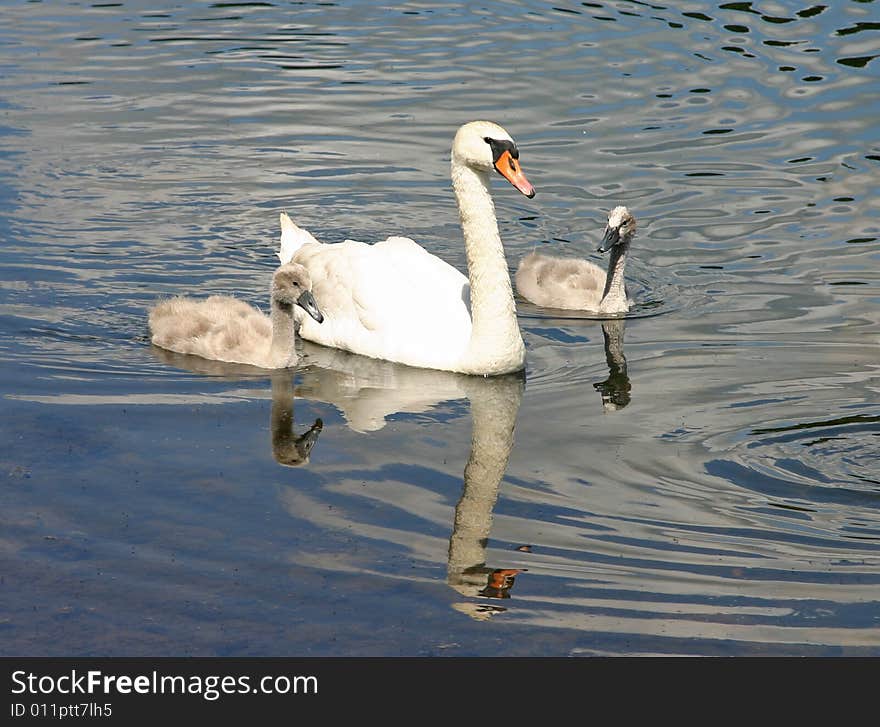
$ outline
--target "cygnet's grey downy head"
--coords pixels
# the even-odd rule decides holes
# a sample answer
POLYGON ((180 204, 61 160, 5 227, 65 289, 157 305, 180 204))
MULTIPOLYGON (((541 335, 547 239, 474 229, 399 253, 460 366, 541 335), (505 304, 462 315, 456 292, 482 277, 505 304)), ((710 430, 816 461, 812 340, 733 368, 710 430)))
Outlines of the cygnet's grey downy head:
POLYGON ((606 252, 616 245, 624 245, 629 243, 636 230, 636 222, 634 217, 625 206, 617 206, 608 213, 607 223, 604 232, 603 238, 598 248, 598 252, 606 252))
POLYGON ((280 304, 289 306, 298 305, 320 324, 323 320, 323 316, 311 291, 312 283, 308 270, 302 265, 295 263, 287 263, 280 266, 273 275, 272 284, 272 298, 280 304))
POLYGON ((452 154, 453 164, 465 165, 484 172, 495 170, 505 178, 524 195, 530 198, 534 197, 536 193, 534 186, 528 181, 519 164, 519 152, 515 142, 507 131, 499 125, 489 121, 473 121, 460 126, 453 141, 452 154))

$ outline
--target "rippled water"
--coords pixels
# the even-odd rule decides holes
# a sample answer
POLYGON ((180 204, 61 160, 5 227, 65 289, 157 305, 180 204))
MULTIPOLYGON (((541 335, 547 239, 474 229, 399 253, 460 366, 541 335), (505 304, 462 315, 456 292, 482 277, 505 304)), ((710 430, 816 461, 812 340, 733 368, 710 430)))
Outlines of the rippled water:
POLYGON ((877 140, 880 9, 875 2, 619 3, 185 3, 7 3, 0 11, 0 417, 2 493, 0 652, 21 655, 430 655, 753 654, 880 655, 880 145, 877 140), (299 370, 277 376, 170 354, 149 345, 145 309, 164 295, 226 293, 263 304, 273 266, 280 209, 327 241, 407 234, 463 270, 464 252, 448 175, 449 145, 459 123, 491 117, 513 133, 538 196, 529 201, 497 179, 494 195, 510 267, 534 247, 591 259, 608 209, 626 203, 640 221, 626 273, 635 306, 625 320, 610 321, 518 303, 528 354, 527 375, 486 380, 394 366, 305 344, 299 370))

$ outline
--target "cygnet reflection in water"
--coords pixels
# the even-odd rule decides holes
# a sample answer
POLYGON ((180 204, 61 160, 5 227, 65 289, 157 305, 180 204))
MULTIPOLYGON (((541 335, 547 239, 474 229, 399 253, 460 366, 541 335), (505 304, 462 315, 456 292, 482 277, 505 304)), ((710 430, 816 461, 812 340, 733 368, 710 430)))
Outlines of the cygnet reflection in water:
POLYGON ((609 371, 609 377, 601 382, 593 383, 594 388, 601 394, 604 411, 609 412, 616 411, 625 407, 631 402, 631 385, 627 371, 627 364, 623 349, 625 319, 619 318, 602 321, 602 328, 606 361, 609 371))
MULTIPOLYGON (((272 399, 270 415, 271 449, 274 458, 278 464, 290 467, 298 467, 309 463, 311 453, 323 428, 323 421, 319 418, 303 433, 298 435, 293 431, 294 419, 293 413, 294 401, 293 369, 271 371, 272 399)), ((228 380, 259 379, 267 372, 259 367, 206 359, 199 356, 179 353, 154 345, 152 349, 157 358, 165 364, 194 373, 228 380)))
POLYGON ((293 429, 294 418, 293 413, 294 390, 293 379, 290 371, 273 372, 272 379, 271 437, 273 456, 279 464, 291 467, 301 466, 309 462, 310 454, 323 428, 323 421, 318 417, 308 430, 298 436, 293 429))

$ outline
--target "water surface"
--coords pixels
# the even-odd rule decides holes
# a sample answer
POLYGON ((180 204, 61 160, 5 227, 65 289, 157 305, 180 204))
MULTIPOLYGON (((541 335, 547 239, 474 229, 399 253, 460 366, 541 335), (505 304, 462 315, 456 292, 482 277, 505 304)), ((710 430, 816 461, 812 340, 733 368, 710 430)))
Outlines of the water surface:
POLYGON ((8 3, 0 12, 0 417, 2 495, 0 651, 8 655, 880 655, 880 213, 876 125, 880 16, 876 3, 518 3, 360 3, 8 3), (275 260, 280 210, 327 242, 405 234, 463 270, 464 251, 448 174, 449 146, 459 123, 490 117, 513 133, 538 196, 529 201, 497 178, 493 192, 510 268, 534 248, 593 259, 608 209, 626 203, 640 221, 626 273, 634 310, 614 322, 517 302, 529 360, 524 376, 484 379, 411 369, 303 344, 301 366, 279 375, 169 354, 150 345, 145 311, 160 296, 229 293, 263 306, 275 260))

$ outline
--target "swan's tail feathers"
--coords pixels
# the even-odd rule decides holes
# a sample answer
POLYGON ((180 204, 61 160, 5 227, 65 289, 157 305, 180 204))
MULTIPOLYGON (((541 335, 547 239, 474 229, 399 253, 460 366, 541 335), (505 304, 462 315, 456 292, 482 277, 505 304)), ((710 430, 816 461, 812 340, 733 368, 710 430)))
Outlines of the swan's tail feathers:
POLYGON ((281 211, 280 216, 281 233, 280 242, 280 248, 277 254, 282 264, 290 262, 298 249, 305 244, 313 243, 318 244, 318 240, 310 233, 306 230, 295 225, 286 212, 281 211))

